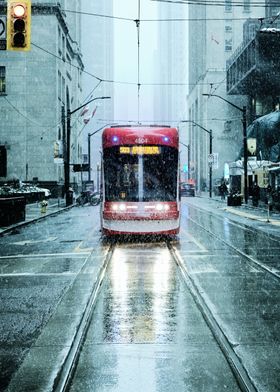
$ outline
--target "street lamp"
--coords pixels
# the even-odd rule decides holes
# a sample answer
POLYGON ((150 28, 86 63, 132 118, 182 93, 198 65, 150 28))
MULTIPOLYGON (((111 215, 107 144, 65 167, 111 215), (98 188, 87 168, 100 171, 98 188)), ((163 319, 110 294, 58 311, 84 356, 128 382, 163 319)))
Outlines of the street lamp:
POLYGON ((248 185, 247 164, 248 160, 247 141, 247 131, 246 126, 247 128, 246 121, 246 106, 240 107, 227 100, 219 95, 213 94, 205 94, 204 92, 203 96, 213 97, 217 97, 221 99, 240 111, 242 112, 243 135, 243 141, 244 159, 244 163, 243 161, 244 167, 244 199, 246 205, 248 202, 248 185))
POLYGON ((82 108, 86 106, 88 104, 96 100, 106 99, 110 99, 112 97, 101 96, 103 97, 97 97, 90 100, 72 111, 68 108, 66 117, 67 121, 66 128, 66 152, 64 164, 65 178, 65 186, 66 202, 66 206, 68 206, 72 204, 72 198, 69 191, 70 183, 70 145, 71 123, 71 115, 78 111, 82 108))
POLYGON ((190 144, 186 144, 182 142, 179 143, 181 144, 187 148, 188 154, 188 172, 187 177, 189 181, 190 178, 190 144))
MULTIPOLYGON (((213 137, 211 128, 210 131, 199 124, 192 120, 182 120, 181 123, 189 123, 189 122, 200 128, 209 134, 209 154, 211 155, 212 153, 213 137)), ((210 165, 209 168, 209 197, 212 198, 212 165, 210 165)))
POLYGON ((88 133, 88 161, 89 165, 88 174, 88 180, 90 183, 91 179, 91 150, 90 137, 94 135, 108 126, 117 125, 114 123, 110 123, 101 127, 95 131, 91 133, 88 133))

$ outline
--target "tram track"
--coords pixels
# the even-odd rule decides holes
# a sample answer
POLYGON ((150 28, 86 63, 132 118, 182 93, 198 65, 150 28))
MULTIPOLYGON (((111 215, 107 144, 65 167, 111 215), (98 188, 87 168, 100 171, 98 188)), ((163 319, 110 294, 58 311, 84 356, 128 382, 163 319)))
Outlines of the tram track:
MULTIPOLYGON (((260 261, 257 260, 253 257, 249 255, 228 241, 223 238, 196 221, 196 220, 188 216, 188 220, 213 237, 233 250, 238 254, 245 258, 247 262, 253 265, 258 267, 261 272, 267 272, 279 280, 280 278, 280 274, 264 264, 260 261)), ((226 219, 227 218, 222 218, 215 216, 209 212, 199 208, 191 206, 195 209, 203 212, 218 220, 226 219)), ((241 226, 227 219, 228 223, 234 226, 240 227, 241 226)), ((242 227, 242 229, 253 233, 255 232, 253 229, 242 227)), ((277 240, 273 238, 269 240, 277 242, 277 240)))
POLYGON ((195 303, 203 317, 217 343, 223 353, 242 392, 258 392, 248 375, 247 371, 243 366, 231 345, 206 303, 203 297, 200 293, 194 281, 188 271, 185 264, 177 250, 172 246, 170 242, 167 243, 168 248, 172 256, 180 271, 186 285, 193 298, 195 303))
POLYGON ((93 287, 86 306, 82 317, 78 326, 77 325, 76 333, 73 340, 67 356, 58 375, 54 383, 53 390, 55 392, 64 392, 68 390, 70 384, 78 362, 81 349, 91 322, 91 319, 98 295, 105 276, 107 268, 112 257, 114 249, 114 245, 110 245, 110 247, 100 270, 96 281, 93 287))
MULTIPOLYGON (((242 392, 258 392, 248 375, 246 370, 240 361, 234 350, 223 331, 216 320, 188 271, 184 261, 177 250, 170 241, 166 241, 165 244, 173 260, 176 264, 183 281, 192 297, 196 306, 213 336, 216 342, 229 366, 234 377, 242 392)), ((78 366, 79 360, 86 338, 89 327, 92 321, 92 317, 96 302, 109 265, 117 245, 111 244, 95 285, 94 286, 86 307, 85 311, 80 323, 75 337, 66 359, 58 376, 53 391, 56 392, 65 392, 70 390, 75 372, 78 366)))

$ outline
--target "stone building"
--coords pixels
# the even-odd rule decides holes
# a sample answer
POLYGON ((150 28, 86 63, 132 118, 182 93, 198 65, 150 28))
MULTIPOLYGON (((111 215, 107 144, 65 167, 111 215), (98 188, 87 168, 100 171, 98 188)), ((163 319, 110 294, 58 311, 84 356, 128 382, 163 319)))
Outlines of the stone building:
MULTIPOLYGON (((226 99, 241 108, 248 103, 244 95, 227 96, 226 85, 226 61, 233 53, 242 41, 243 35, 243 24, 247 19, 265 16, 265 7, 260 4, 256 7, 249 1, 245 0, 239 4, 229 0, 222 2, 211 2, 211 4, 189 5, 189 77, 190 89, 187 101, 189 119, 196 122, 207 129, 213 131, 213 152, 218 154, 218 164, 213 169, 213 179, 219 179, 226 174, 226 168, 228 163, 236 158, 242 145, 242 112, 221 99, 217 97, 206 97, 201 94, 214 94, 226 99)), ((208 177, 209 168, 207 158, 209 151, 209 136, 195 125, 190 123, 189 130, 189 143, 191 147, 191 153, 192 175, 196 181, 198 190, 202 189, 201 185, 208 177)))
MULTIPOLYGON (((80 0, 50 1, 36 0, 32 4, 31 50, 27 52, 0 51, 0 86, 2 90, 0 94, 0 145, 5 146, 7 157, 7 166, 6 175, 0 178, 1 183, 16 179, 29 182, 38 180, 39 183, 55 189, 64 183, 64 169, 63 158, 65 143, 65 119, 62 108, 73 110, 81 105, 83 63, 80 50, 81 32, 80 14, 75 11, 80 11, 80 0)), ((78 137, 79 131, 82 125, 81 120, 76 116, 72 119, 70 155, 70 163, 80 163, 82 151, 81 143, 78 137)), ((77 175, 70 170, 70 181, 76 184, 79 180, 77 175)), ((2 1, 0 5, 0 14, 4 15, 6 11, 6 2, 2 1)))

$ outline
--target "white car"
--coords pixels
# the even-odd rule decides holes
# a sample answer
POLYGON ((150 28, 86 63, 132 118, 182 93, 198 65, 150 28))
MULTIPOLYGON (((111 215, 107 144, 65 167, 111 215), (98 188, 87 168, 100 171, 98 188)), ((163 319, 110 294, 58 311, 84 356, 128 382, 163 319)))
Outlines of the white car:
POLYGON ((36 190, 39 192, 43 192, 45 193, 45 197, 48 198, 51 196, 51 193, 49 189, 45 188, 36 187, 36 190))

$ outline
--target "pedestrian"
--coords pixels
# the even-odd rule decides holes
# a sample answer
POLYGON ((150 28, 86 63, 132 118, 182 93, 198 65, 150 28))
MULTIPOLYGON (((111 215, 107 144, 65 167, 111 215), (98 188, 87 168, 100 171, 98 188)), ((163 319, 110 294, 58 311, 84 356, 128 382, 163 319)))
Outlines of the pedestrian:
POLYGON ((269 211, 272 211, 273 207, 273 201, 272 188, 270 184, 267 187, 266 192, 267 190, 267 200, 269 211))
POLYGON ((260 189, 257 183, 258 182, 255 182, 252 189, 252 202, 253 206, 257 207, 258 205, 259 200, 260 196, 260 189))
POLYGON ((224 201, 226 194, 227 196, 227 186, 225 182, 223 181, 220 186, 219 188, 222 201, 223 199, 224 201))

